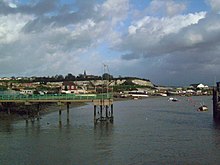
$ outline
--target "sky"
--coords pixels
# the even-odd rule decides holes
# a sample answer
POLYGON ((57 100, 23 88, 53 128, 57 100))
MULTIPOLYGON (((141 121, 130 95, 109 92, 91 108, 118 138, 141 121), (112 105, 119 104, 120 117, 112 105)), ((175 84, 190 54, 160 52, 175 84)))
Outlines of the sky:
POLYGON ((103 68, 108 66, 110 74, 115 77, 122 76, 133 76, 151 80, 154 84, 161 85, 175 85, 180 86, 195 83, 201 83, 211 85, 220 80, 220 0, 0 0, 0 77, 23 76, 51 76, 59 74, 66 75, 69 73, 76 75, 83 73, 85 69, 87 74, 100 75, 104 73, 103 68))

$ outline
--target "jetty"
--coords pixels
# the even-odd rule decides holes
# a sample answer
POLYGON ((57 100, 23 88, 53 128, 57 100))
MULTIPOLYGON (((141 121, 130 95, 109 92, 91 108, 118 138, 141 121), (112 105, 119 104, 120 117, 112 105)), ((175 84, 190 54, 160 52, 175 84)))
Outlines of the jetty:
POLYGON ((45 103, 57 103, 57 106, 59 106, 59 122, 61 125, 62 106, 66 104, 67 114, 67 121, 68 123, 70 119, 69 116, 70 103, 83 102, 92 102, 94 107, 94 123, 102 122, 104 121, 113 123, 113 95, 110 93, 103 93, 101 94, 49 94, 39 95, 41 94, 25 95, 18 94, 10 95, 0 95, 0 103, 6 107, 9 115, 11 114, 10 104, 14 103, 18 103, 23 104, 26 106, 26 121, 27 123, 30 118, 32 120, 36 118, 38 121, 40 118, 40 104, 45 103), (31 105, 36 105, 35 115, 34 115, 30 113, 34 111, 28 108, 31 105))

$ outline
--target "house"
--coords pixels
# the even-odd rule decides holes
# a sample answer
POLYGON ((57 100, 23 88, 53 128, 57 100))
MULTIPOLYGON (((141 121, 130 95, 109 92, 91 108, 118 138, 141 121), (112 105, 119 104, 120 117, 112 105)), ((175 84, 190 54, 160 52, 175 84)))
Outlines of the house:
POLYGON ((74 82, 70 81, 66 81, 62 83, 61 92, 62 93, 76 93, 77 87, 77 86, 74 82))
POLYGON ((35 90, 29 89, 22 89, 20 92, 20 94, 29 95, 33 95, 34 91, 35 90))

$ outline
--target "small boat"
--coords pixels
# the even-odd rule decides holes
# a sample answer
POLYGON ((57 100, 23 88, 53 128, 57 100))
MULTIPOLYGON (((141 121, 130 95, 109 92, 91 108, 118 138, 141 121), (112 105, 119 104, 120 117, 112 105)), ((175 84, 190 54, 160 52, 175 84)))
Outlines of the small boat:
POLYGON ((167 94, 164 93, 160 93, 160 96, 165 97, 167 97, 167 94))
POLYGON ((172 101, 175 102, 179 100, 176 98, 171 98, 173 97, 169 98, 169 101, 172 101))
POLYGON ((200 106, 197 110, 198 111, 208 111, 208 107, 205 105, 200 106))

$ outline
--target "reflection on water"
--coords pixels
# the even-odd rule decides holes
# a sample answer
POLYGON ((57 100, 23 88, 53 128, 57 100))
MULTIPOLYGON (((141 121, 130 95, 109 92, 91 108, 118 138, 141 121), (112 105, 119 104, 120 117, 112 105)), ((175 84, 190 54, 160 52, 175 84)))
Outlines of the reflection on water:
POLYGON ((56 112, 43 116, 40 121, 31 122, 7 120, 0 121, 0 164, 46 164, 50 165, 71 164, 141 164, 217 164, 220 160, 220 123, 212 121, 212 105, 210 97, 194 97, 190 98, 195 102, 203 100, 208 107, 210 111, 206 112, 197 112, 195 107, 189 103, 185 97, 181 97, 179 102, 168 102, 166 98, 151 98, 140 100, 132 100, 121 102, 115 102, 114 107, 114 124, 108 123, 99 123, 94 126, 93 119, 93 109, 91 105, 71 109, 70 114, 70 121, 66 122, 66 111, 62 111, 62 123, 60 126, 58 112, 56 112))
POLYGON ((13 124, 12 126, 13 121, 9 119, 7 120, 0 120, 0 132, 2 132, 11 133, 13 130, 13 124))
POLYGON ((220 130, 220 121, 216 120, 213 119, 213 128, 219 130, 220 130))
POLYGON ((109 123, 101 122, 103 123, 98 123, 95 125, 94 126, 94 150, 99 151, 99 156, 96 156, 94 160, 95 165, 96 164, 100 163, 101 164, 112 164, 111 160, 113 156, 113 133, 114 127, 113 129, 113 124, 109 123), (108 159, 106 159, 106 155, 108 155, 108 159))

